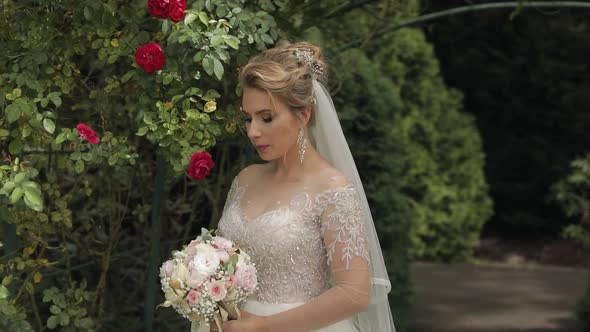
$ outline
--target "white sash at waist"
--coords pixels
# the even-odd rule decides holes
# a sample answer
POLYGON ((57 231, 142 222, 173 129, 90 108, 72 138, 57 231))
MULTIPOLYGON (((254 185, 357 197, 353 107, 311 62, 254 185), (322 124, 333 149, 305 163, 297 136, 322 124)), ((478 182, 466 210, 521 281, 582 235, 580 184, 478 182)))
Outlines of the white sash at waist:
MULTIPOLYGON (((305 303, 281 303, 277 304, 273 303, 267 303, 254 300, 247 300, 243 307, 243 310, 256 315, 261 316, 267 316, 271 315, 297 307, 302 305, 305 303)), ((317 332, 357 332, 357 331, 349 320, 344 320, 324 328, 314 331, 317 332)))

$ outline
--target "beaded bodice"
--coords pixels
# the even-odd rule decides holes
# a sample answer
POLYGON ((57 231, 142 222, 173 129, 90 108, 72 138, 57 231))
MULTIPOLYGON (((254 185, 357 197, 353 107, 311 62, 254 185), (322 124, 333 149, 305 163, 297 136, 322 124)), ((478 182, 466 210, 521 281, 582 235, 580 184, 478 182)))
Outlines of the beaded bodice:
POLYGON ((331 261, 337 259, 347 268, 349 261, 359 255, 368 261, 366 237, 357 194, 353 186, 341 186, 314 193, 303 191, 295 192, 289 200, 256 216, 247 216, 243 209, 244 196, 248 186, 239 182, 237 176, 231 186, 218 227, 219 234, 233 241, 250 255, 257 268, 259 285, 256 294, 256 300, 271 303, 287 303, 306 302, 317 296, 330 287, 331 261), (333 232, 329 242, 325 241, 326 232, 333 232))

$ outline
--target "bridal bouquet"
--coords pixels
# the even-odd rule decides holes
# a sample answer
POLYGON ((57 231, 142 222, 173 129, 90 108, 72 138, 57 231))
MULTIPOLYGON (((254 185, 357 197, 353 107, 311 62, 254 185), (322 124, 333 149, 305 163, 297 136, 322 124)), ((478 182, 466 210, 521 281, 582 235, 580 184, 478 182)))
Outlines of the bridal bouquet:
POLYGON ((256 270, 248 255, 229 240, 219 236, 215 236, 208 230, 202 228, 202 234, 179 251, 173 251, 172 258, 164 262, 160 270, 161 285, 166 299, 160 306, 168 307, 172 306, 177 312, 192 322, 191 331, 209 331, 211 325, 214 321, 220 331, 222 322, 228 319, 236 319, 240 317, 239 304, 256 290, 257 282, 256 270))

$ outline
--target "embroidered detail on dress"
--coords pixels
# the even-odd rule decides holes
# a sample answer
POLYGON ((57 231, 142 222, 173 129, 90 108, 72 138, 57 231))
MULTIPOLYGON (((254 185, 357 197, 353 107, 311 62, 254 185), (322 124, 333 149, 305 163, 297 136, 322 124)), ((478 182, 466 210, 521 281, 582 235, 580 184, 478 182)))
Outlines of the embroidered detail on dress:
POLYGON ((346 270, 350 265, 350 261, 355 257, 362 257, 369 263, 369 258, 365 225, 360 206, 360 202, 356 190, 351 185, 340 189, 320 194, 317 199, 321 202, 319 205, 324 207, 321 223, 322 234, 326 235, 326 232, 332 231, 336 233, 331 243, 326 243, 328 259, 328 265, 331 261, 336 253, 336 247, 338 243, 344 244, 341 254, 342 259, 346 264, 346 270))

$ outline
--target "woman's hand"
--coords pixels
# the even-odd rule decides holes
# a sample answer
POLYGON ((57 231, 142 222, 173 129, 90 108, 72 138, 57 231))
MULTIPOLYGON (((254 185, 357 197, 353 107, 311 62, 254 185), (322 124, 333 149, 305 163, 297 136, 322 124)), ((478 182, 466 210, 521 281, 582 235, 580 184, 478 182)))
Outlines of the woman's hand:
POLYGON ((264 317, 259 316, 249 313, 245 311, 241 311, 241 318, 237 320, 226 321, 222 324, 223 332, 260 332, 264 331, 264 317))

